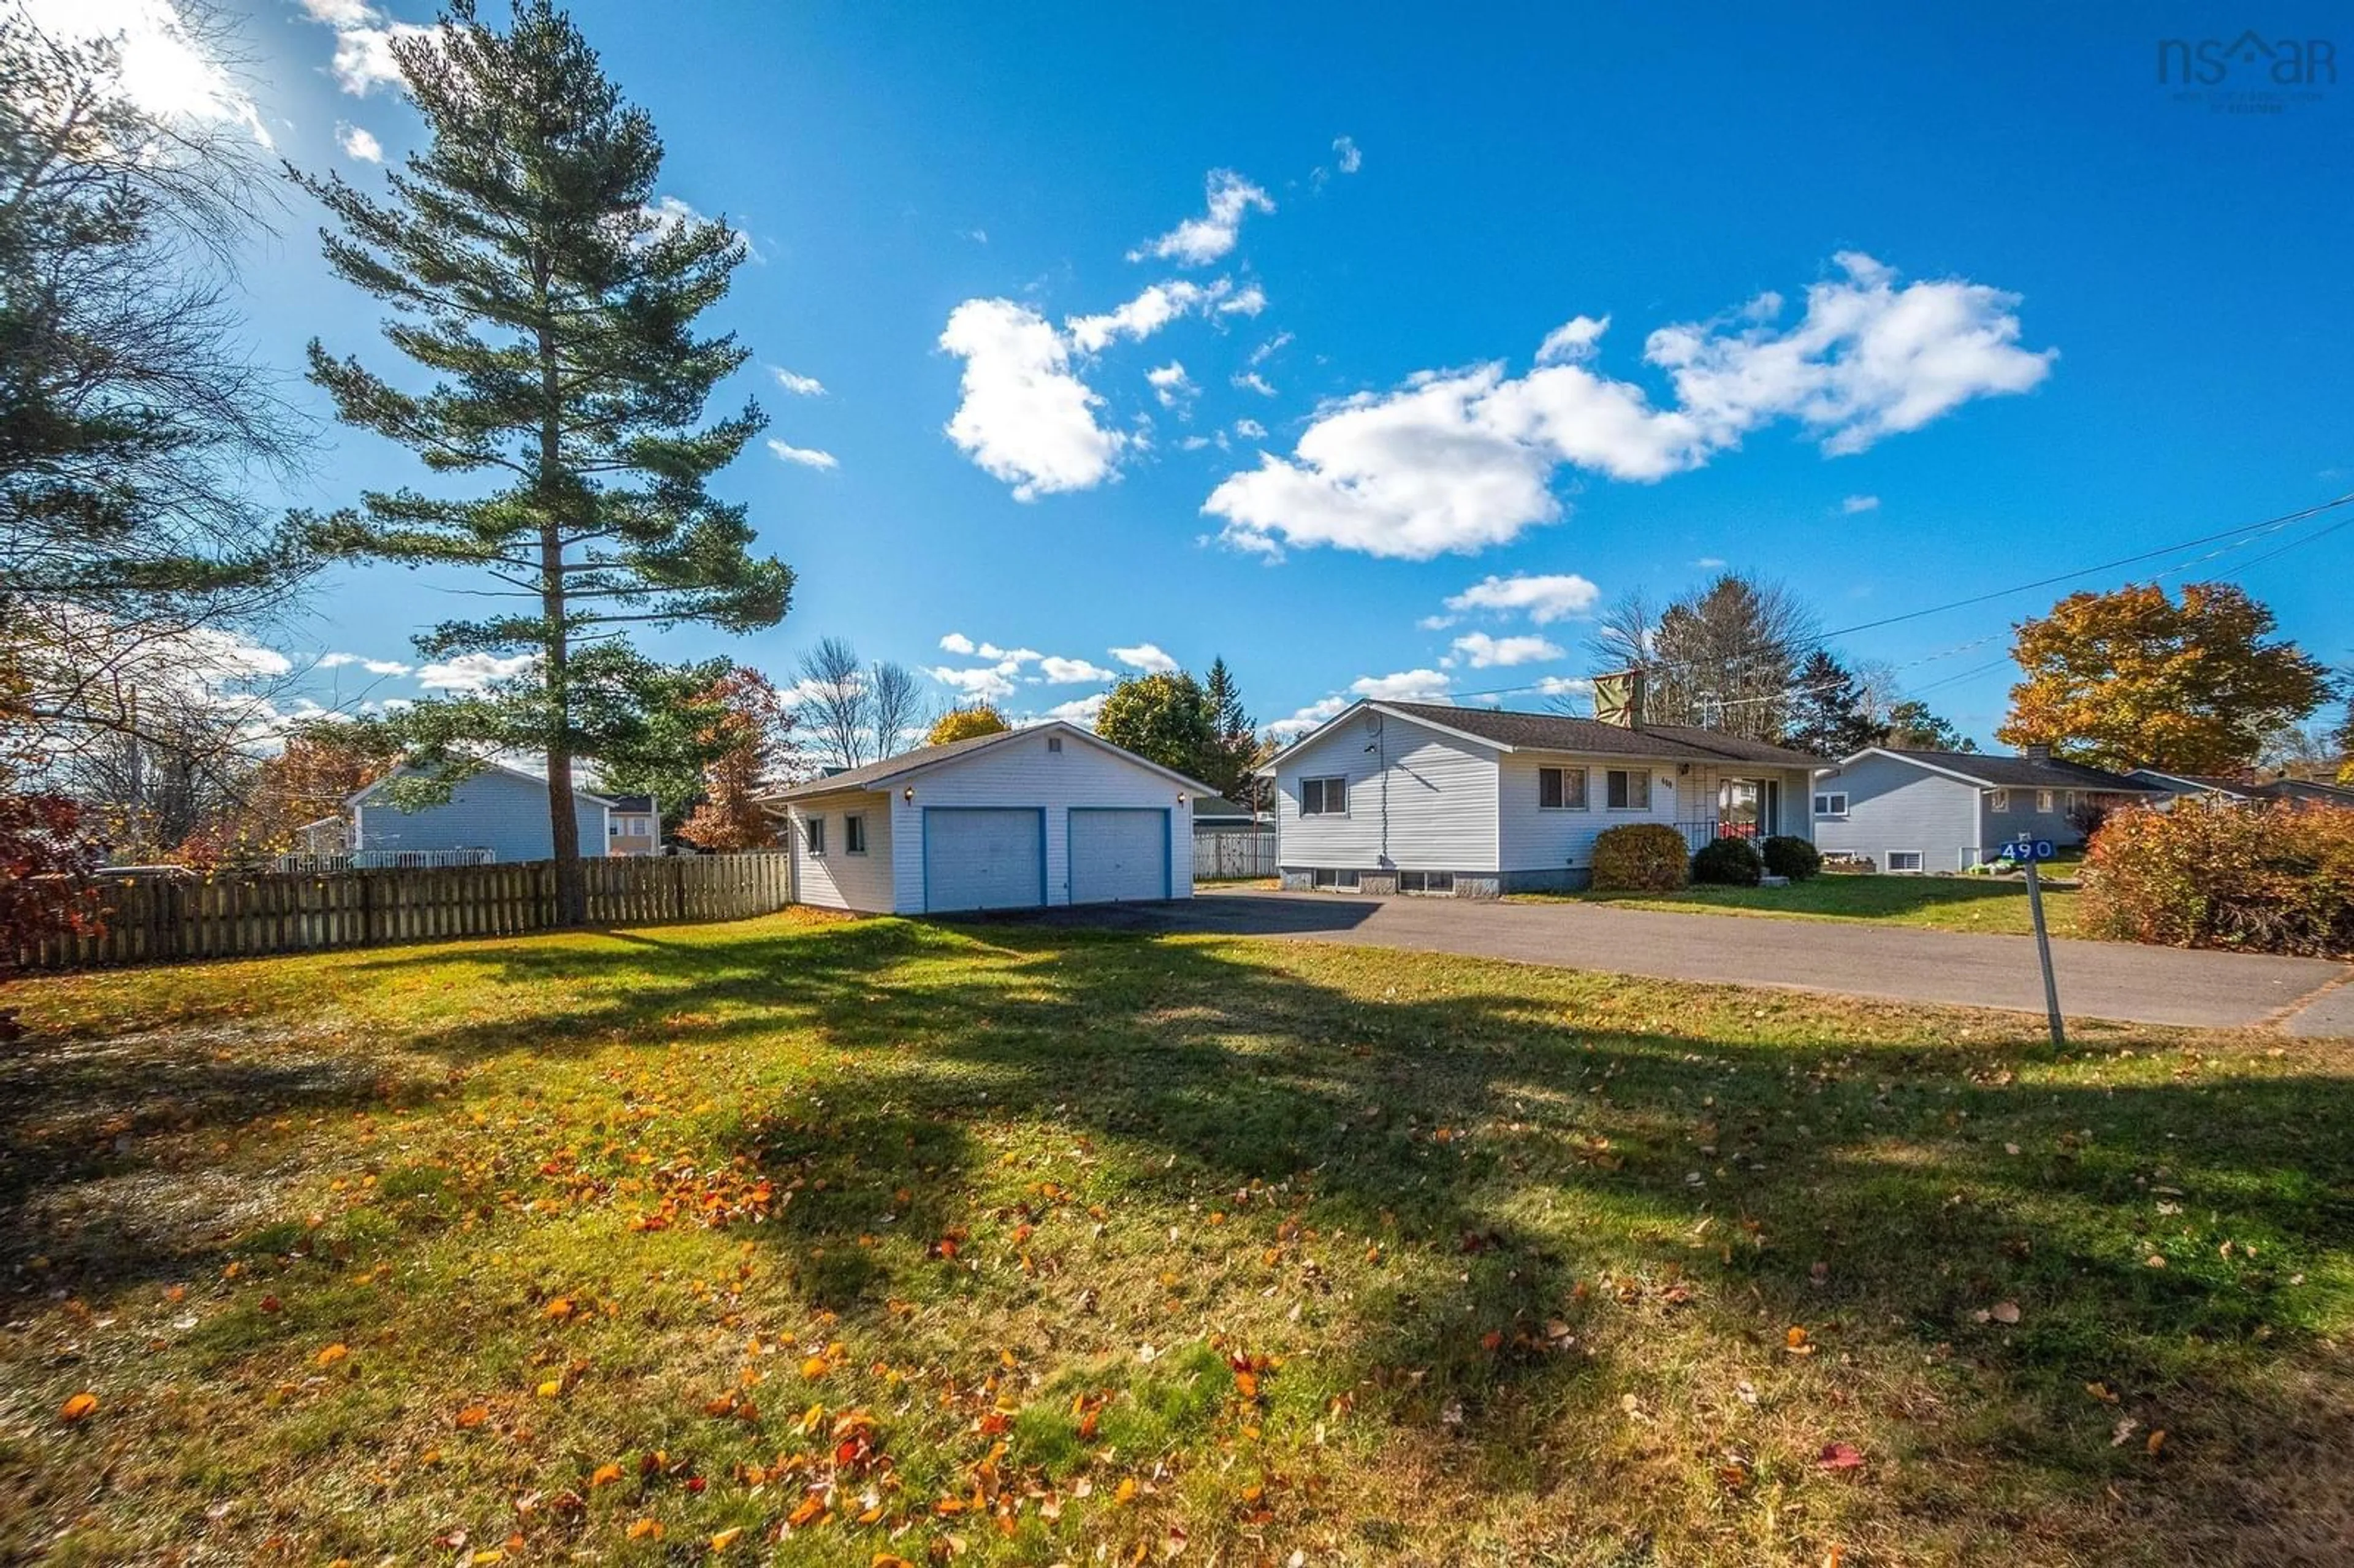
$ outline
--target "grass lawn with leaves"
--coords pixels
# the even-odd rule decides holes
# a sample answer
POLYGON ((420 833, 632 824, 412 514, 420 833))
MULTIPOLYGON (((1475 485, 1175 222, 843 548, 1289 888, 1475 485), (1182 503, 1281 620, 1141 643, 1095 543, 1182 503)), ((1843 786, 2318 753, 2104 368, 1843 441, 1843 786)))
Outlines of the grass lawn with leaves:
MULTIPOLYGON (((1696 886, 1670 895, 1593 894, 1514 895, 1512 901, 1568 898, 1634 907, 1675 911, 1840 920, 1938 930, 2023 935, 2033 929, 2024 881, 2014 875, 1933 876, 1873 874, 1828 873, 1783 887, 1696 886)), ((2054 936, 2078 937, 2075 888, 2046 886, 2043 891, 2048 927, 2054 936)))
POLYGON ((94 974, 12 987, 37 1034, 0 1055, 0 1556, 53 1562, 1418 1563, 1821 1564, 2341 1563, 2354 1539, 2354 1065, 2323 1044, 2094 1024, 2055 1056, 2032 1019, 1693 986, 1333 946, 790 915, 765 920, 94 974))

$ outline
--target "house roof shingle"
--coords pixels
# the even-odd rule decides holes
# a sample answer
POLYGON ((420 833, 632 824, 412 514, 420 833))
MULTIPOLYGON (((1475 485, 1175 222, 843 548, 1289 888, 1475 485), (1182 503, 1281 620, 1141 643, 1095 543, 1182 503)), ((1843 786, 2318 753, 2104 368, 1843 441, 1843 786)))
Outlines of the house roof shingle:
POLYGON ((2041 760, 2024 757, 1983 753, 1875 747, 1872 750, 1960 775, 1990 787, 2089 790, 2108 792, 2158 794, 2165 791, 2105 770, 2059 759, 2041 760))
POLYGON ((1567 715, 1421 703, 1384 702, 1369 705, 1469 734, 1513 748, 1714 762, 1733 761, 1797 768, 1826 767, 1832 759, 1694 726, 1651 724, 1638 729, 1567 715))
POLYGON ((655 810, 654 798, 650 794, 612 794, 606 798, 613 810, 628 813, 650 813, 655 810))
POLYGON ((985 749, 1014 738, 1023 731, 1009 729, 901 753, 878 761, 822 776, 785 789, 766 793, 761 800, 787 800, 841 791, 866 790, 898 775, 955 757, 985 749))

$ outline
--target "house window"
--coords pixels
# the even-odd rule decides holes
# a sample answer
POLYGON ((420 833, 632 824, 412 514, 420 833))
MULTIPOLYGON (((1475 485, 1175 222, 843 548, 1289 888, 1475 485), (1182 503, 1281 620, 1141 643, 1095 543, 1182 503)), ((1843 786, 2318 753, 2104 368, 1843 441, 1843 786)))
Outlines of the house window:
POLYGON ((1357 870, 1316 869, 1312 874, 1312 885, 1319 889, 1335 891, 1357 891, 1360 886, 1360 874, 1357 870))
POLYGON ((1923 868, 1923 859, 1921 851, 1901 851, 1892 850, 1885 853, 1886 869, 1892 873, 1920 873, 1923 868))
POLYGON ((1587 807, 1587 770, 1583 768, 1544 767, 1538 769, 1540 805, 1542 809, 1582 810, 1587 807))
POLYGON ((1299 786, 1299 811, 1300 815, 1347 815, 1347 779, 1343 777, 1325 777, 1301 779, 1299 786))
POLYGON ((623 820, 617 818, 609 818, 609 837, 619 837, 623 835, 624 830, 623 820))
POLYGON ((1845 818, 1849 813, 1849 795, 1845 792, 1817 793, 1814 798, 1814 814, 1819 817, 1845 818))
POLYGON ((826 848, 825 820, 822 817, 812 816, 804 820, 805 844, 808 854, 813 857, 823 857, 826 848))
POLYGON ((1454 890, 1454 874, 1450 871, 1424 872, 1420 871, 1401 871, 1398 874, 1398 887, 1401 894, 1452 895, 1454 890))
POLYGON ((1063 749, 1063 741, 1061 736, 1048 736, 1046 749, 1051 753, 1060 753, 1063 749))
POLYGON ((1628 770, 1611 769, 1606 773, 1607 808, 1616 810, 1647 810, 1650 808, 1651 777, 1648 770, 1628 770))
POLYGON ((2036 810, 2040 813, 2049 814, 2054 810, 2055 797, 2054 792, 2050 790, 2041 790, 2037 792, 2036 804, 2036 810))
POLYGON ((2009 812, 2011 809, 2011 792, 2007 789, 1996 789, 1991 794, 1990 809, 1996 812, 2009 812))
POLYGON ((845 853, 853 854, 864 854, 867 851, 864 814, 850 814, 845 817, 845 853))

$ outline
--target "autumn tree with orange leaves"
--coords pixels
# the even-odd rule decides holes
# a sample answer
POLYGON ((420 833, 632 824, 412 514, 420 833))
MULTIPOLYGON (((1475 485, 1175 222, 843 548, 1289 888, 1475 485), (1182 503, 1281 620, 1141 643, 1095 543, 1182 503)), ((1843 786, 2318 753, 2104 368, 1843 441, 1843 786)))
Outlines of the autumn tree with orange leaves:
POLYGON ((796 754, 791 711, 769 680, 757 670, 739 666, 724 674, 700 695, 697 705, 710 707, 710 716, 696 735, 698 745, 711 759, 703 769, 705 799, 677 832, 680 838, 707 851, 762 849, 775 843, 776 824, 758 802, 758 794, 790 774, 796 754))
POLYGON ((2311 715, 2332 694, 2327 669, 2291 641, 2274 638, 2277 624, 2270 609, 2232 584, 2185 584, 2179 603, 2155 584, 2070 595, 2044 617, 2017 625, 2013 653, 2025 676, 2011 691, 2011 714, 1996 736, 2009 745, 2049 744, 2056 756, 2115 770, 2147 766, 2177 773, 2233 776, 2252 768, 2268 736, 2311 715))

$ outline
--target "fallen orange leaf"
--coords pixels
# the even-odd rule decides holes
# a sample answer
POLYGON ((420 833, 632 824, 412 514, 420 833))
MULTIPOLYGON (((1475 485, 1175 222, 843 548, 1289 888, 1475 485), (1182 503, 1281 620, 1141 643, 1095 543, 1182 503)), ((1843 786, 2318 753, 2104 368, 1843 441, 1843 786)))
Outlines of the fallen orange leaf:
POLYGON ((640 1540, 648 1538, 660 1539, 663 1532, 663 1526, 652 1517, 642 1517, 629 1525, 625 1532, 629 1540, 640 1540))
POLYGON ((714 1552, 724 1552, 729 1549, 743 1532, 742 1527, 732 1527, 716 1533, 710 1538, 710 1549, 714 1552))
POLYGON ((97 1410, 99 1402, 94 1393, 86 1391, 76 1393, 65 1402, 60 1412, 61 1419, 69 1424, 77 1423, 86 1418, 97 1410))
POLYGON ((316 1364, 323 1368, 331 1366, 346 1358, 349 1353, 347 1346, 339 1342, 327 1347, 317 1352, 316 1364))
POLYGON ((622 1467, 617 1463, 607 1463, 592 1472, 588 1483, 591 1489, 619 1482, 623 1477, 622 1467))
POLYGON ((824 1515, 828 1505, 818 1494, 809 1494, 788 1516, 788 1525, 796 1529, 803 1527, 824 1515))
POLYGON ((456 1425, 462 1429, 470 1429, 481 1425, 487 1420, 489 1414, 486 1406, 476 1404, 462 1409, 456 1418, 456 1425))

